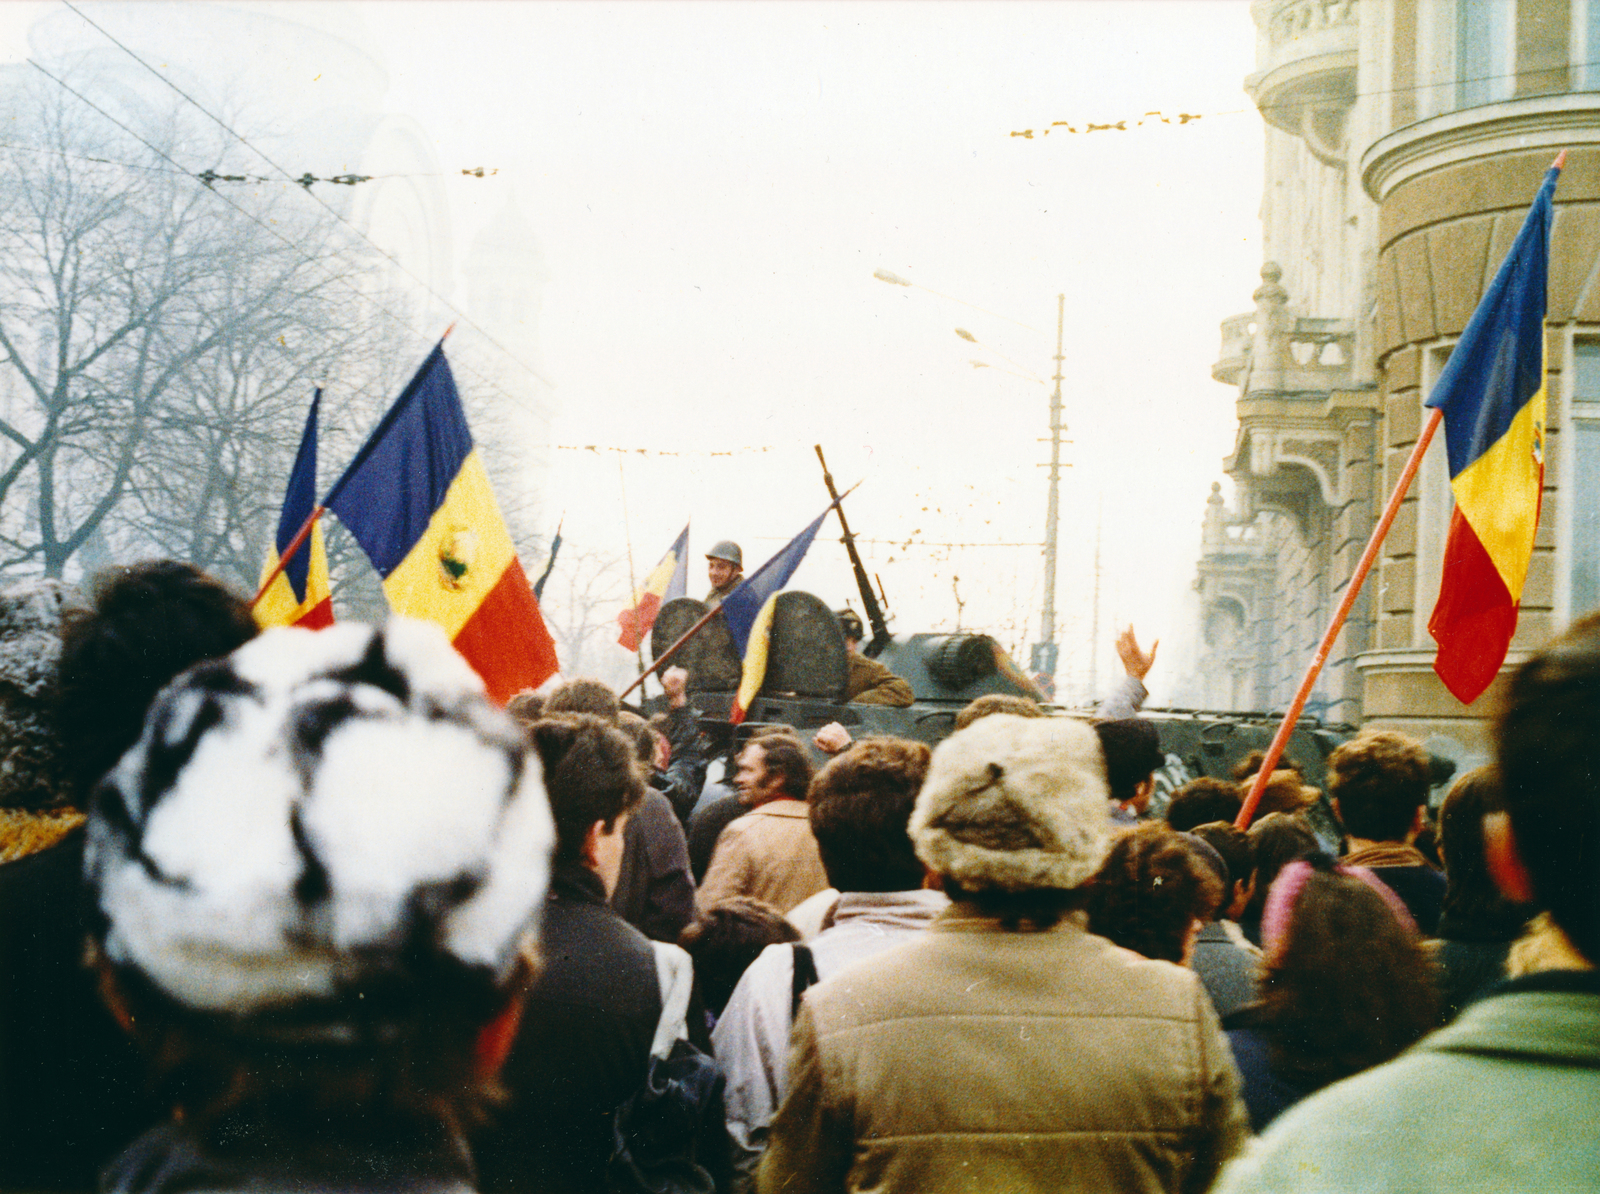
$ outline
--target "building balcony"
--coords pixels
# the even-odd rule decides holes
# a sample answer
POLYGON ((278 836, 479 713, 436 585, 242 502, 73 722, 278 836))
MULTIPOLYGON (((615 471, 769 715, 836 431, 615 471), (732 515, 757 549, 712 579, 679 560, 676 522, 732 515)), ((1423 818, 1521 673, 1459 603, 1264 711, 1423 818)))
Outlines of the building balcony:
POLYGON ((1552 159, 1559 150, 1600 145, 1600 92, 1574 92, 1524 97, 1448 112, 1409 124, 1378 139, 1360 155, 1361 182, 1368 196, 1381 203, 1403 184, 1440 169, 1532 149, 1547 149, 1552 159))
POLYGON ((1342 165, 1345 155, 1345 119, 1355 99, 1358 58, 1358 0, 1258 0, 1253 9, 1258 29, 1258 71, 1245 80, 1245 88, 1268 123, 1303 139, 1319 159, 1330 165, 1342 165))

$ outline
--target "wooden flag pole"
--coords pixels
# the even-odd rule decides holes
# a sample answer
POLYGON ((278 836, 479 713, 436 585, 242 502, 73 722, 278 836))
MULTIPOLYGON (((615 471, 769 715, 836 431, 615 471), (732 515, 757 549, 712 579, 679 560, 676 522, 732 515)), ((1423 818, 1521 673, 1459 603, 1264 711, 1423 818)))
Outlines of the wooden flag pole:
POLYGON ((1344 595, 1320 644, 1309 668, 1266 754, 1234 823, 1240 830, 1248 828, 1273 770, 1281 757, 1318 677, 1349 614, 1442 418, 1442 410, 1435 408, 1422 430, 1386 507, 1346 587, 1344 595))
POLYGON ((251 603, 252 609, 264 597, 268 589, 307 540, 315 523, 325 512, 325 507, 319 504, 313 510, 281 555, 276 565, 262 583, 251 603))

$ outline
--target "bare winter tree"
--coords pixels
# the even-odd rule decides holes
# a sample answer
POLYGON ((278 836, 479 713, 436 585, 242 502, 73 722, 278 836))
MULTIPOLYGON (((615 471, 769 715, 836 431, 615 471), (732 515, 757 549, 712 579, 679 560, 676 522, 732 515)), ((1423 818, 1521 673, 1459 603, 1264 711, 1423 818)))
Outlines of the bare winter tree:
POLYGON ((616 642, 619 629, 616 616, 631 600, 626 563, 621 556, 596 550, 574 550, 570 545, 562 548, 545 591, 541 609, 556 644, 563 676, 590 675, 620 688, 631 682, 637 672, 636 659, 616 642))
POLYGON ((340 223, 280 187, 240 188, 223 197, 167 160, 228 164, 223 146, 186 132, 175 114, 140 132, 148 146, 44 83, 3 97, 10 119, 0 184, 0 570, 38 571, 57 577, 86 545, 123 557, 155 553, 182 557, 253 588, 276 521, 283 484, 315 382, 335 369, 347 382, 346 414, 369 428, 393 341, 383 327, 393 314, 343 281, 365 267, 359 248, 340 223))

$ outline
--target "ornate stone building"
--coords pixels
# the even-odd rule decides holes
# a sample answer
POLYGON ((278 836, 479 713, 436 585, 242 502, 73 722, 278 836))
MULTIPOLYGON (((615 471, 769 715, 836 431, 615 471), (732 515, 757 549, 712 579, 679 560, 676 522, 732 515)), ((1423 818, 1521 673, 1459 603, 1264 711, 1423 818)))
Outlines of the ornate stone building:
MULTIPOLYGON (((1197 683, 1222 706, 1283 709, 1295 689, 1423 423, 1422 401, 1509 245, 1549 163, 1562 147, 1571 152, 1556 195, 1547 330, 1550 429, 1543 513, 1510 665, 1576 615, 1600 604, 1600 523, 1591 489, 1600 479, 1600 0, 1255 0, 1258 69, 1245 84, 1267 124, 1263 235, 1266 261, 1252 311, 1224 321, 1215 379, 1238 387, 1239 436, 1225 467, 1236 487, 1231 510, 1212 493, 1197 580, 1204 625, 1197 683)), ((1451 507, 1441 437, 1433 445, 1323 674, 1310 709, 1330 719, 1402 727, 1465 765, 1484 755, 1481 717, 1495 690, 1468 709, 1454 700, 1431 671, 1435 647, 1427 631, 1451 507)))

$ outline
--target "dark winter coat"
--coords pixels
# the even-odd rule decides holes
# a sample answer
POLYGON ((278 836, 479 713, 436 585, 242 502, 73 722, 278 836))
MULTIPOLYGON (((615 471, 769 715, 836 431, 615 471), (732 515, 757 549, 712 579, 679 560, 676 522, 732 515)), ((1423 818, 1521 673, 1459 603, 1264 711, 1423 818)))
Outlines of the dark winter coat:
POLYGON ((0 866, 0 1190, 93 1190, 99 1169, 143 1130, 165 1114, 146 1089, 143 1061, 100 1000, 93 975, 83 965, 85 931, 80 897, 84 836, 81 826, 53 845, 0 866))
POLYGON ((481 1187, 487 1194, 516 1191, 585 1194, 605 1189, 605 1165, 611 1153, 613 1112, 645 1081, 650 1046, 662 1009, 654 952, 648 940, 607 906, 600 878, 576 864, 556 866, 539 941, 544 968, 527 998, 518 1034, 501 1077, 510 1097, 475 1143, 481 1187))
POLYGON ((617 884, 610 901, 610 907, 647 937, 673 944, 695 915, 695 885, 690 875, 688 851, 684 832, 666 797, 652 789, 632 812, 624 825, 623 853, 617 884))

